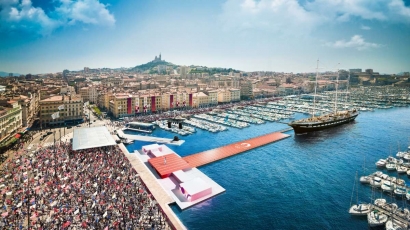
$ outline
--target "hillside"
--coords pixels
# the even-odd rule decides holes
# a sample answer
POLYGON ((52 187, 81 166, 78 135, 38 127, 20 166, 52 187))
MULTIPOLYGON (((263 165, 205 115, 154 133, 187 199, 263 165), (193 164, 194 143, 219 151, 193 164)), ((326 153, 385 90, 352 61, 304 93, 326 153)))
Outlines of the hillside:
POLYGON ((136 66, 130 70, 133 70, 131 71, 143 72, 152 70, 156 67, 160 65, 173 66, 173 67, 177 66, 169 62, 164 61, 160 60, 162 61, 152 61, 145 64, 140 65, 136 66))

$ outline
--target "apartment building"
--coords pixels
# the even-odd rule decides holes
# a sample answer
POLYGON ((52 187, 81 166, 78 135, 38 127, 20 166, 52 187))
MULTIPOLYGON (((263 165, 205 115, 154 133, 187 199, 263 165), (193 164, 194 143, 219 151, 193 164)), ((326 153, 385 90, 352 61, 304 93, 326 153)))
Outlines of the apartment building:
POLYGON ((240 89, 236 89, 233 88, 228 90, 230 92, 231 102, 237 102, 241 100, 240 95, 240 89))
POLYGON ((18 129, 22 127, 22 112, 21 105, 16 101, 4 99, 0 99, 0 143, 3 143, 9 137, 14 134, 18 131, 18 129))
POLYGON ((78 95, 73 96, 71 95, 67 96, 63 95, 61 96, 53 96, 46 99, 40 101, 40 124, 42 128, 47 127, 58 125, 67 125, 80 123, 84 121, 83 104, 83 99, 78 95), (56 114, 54 113, 59 112, 57 117, 53 119, 52 114, 56 114))
POLYGON ((246 81, 242 81, 240 85, 240 95, 241 99, 252 99, 253 97, 253 93, 254 85, 252 81, 248 80, 246 81))
POLYGON ((209 101, 209 96, 206 94, 202 92, 197 92, 199 93, 193 93, 193 106, 194 108, 208 106, 210 104, 209 101))
POLYGON ((131 116, 135 116, 136 108, 136 104, 138 104, 138 96, 134 95, 124 94, 116 94, 112 97, 114 99, 109 102, 109 110, 113 115, 116 118, 126 117, 131 116))
POLYGON ((81 96, 82 97, 84 102, 89 101, 91 103, 97 103, 98 101, 98 93, 97 88, 96 88, 92 86, 90 87, 84 87, 80 88, 79 92, 81 96))
POLYGON ((11 97, 10 99, 14 101, 16 101, 21 105, 22 113, 22 126, 25 127, 31 126, 33 123, 39 110, 39 104, 40 98, 39 93, 28 93, 28 95, 27 96, 21 95, 17 97, 11 97))
POLYGON ((209 104, 212 105, 217 105, 218 103, 218 90, 210 90, 205 92, 208 96, 209 104))
POLYGON ((231 91, 224 89, 219 89, 218 92, 218 103, 227 103, 231 102, 231 91))

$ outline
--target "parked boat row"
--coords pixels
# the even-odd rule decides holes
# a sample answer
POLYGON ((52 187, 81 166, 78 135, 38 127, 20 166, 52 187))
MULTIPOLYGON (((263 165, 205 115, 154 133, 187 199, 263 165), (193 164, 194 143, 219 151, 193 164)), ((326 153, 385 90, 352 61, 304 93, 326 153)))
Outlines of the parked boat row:
POLYGON ((158 120, 156 121, 152 122, 157 125, 162 129, 175 133, 176 133, 183 136, 193 134, 195 131, 195 129, 191 127, 187 126, 183 126, 180 130, 177 124, 172 124, 171 122, 171 128, 168 127, 168 123, 167 120, 161 120, 163 121, 158 120))
POLYGON ((403 179, 392 177, 380 171, 378 171, 374 173, 367 176, 363 176, 360 178, 360 182, 364 184, 371 184, 369 185, 375 188, 379 188, 384 192, 386 192, 397 195, 397 196, 402 197, 406 196, 407 200, 409 200, 410 202, 410 187, 408 187, 403 179))
POLYGON ((192 119, 187 120, 189 119, 184 120, 184 122, 195 127, 212 132, 218 132, 227 130, 227 128, 225 126, 212 123, 212 122, 207 121, 194 118, 190 118, 192 119))
POLYGON ((277 121, 277 120, 293 118, 294 117, 294 113, 286 114, 280 112, 282 111, 275 109, 271 109, 267 107, 259 105, 257 106, 250 106, 243 108, 244 112, 254 115, 255 114, 261 116, 261 119, 263 119, 271 121, 277 121))
MULTIPOLYGON (((385 199, 380 198, 375 200, 373 204, 371 203, 360 203, 357 196, 357 200, 355 204, 351 204, 349 211, 350 214, 356 216, 367 216, 368 225, 371 227, 375 227, 384 226, 389 230, 393 229, 397 230, 401 229, 405 229, 409 226, 410 216, 410 211, 406 208, 399 208, 396 203, 387 203, 385 199)), ((381 172, 376 172, 372 177, 376 175, 380 175, 381 172)), ((352 194, 352 201, 353 199, 353 192, 352 194)), ((357 173, 356 176, 357 179, 357 173)))
POLYGON ((222 118, 213 116, 206 114, 198 114, 193 116, 196 118, 198 118, 225 125, 230 126, 237 128, 244 128, 249 126, 249 123, 245 122, 238 121, 231 119, 224 117, 226 118, 222 118))
POLYGON ((254 124, 262 124, 266 122, 258 118, 255 118, 248 116, 245 115, 245 116, 238 114, 235 113, 231 111, 228 112, 220 113, 216 114, 216 116, 224 118, 231 119, 239 121, 241 121, 254 124))

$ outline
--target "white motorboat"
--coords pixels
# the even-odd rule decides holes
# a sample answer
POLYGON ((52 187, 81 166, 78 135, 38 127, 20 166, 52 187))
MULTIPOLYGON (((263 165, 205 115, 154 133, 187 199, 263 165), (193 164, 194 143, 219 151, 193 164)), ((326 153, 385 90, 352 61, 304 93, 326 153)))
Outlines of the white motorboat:
POLYGON ((349 213, 352 215, 357 215, 361 216, 362 215, 366 215, 370 212, 372 208, 372 204, 355 204, 354 206, 353 204, 349 210, 349 213))
POLYGON ((121 141, 123 142, 121 143, 127 144, 131 144, 135 141, 129 139, 125 139, 121 141))
POLYGON ((406 194, 406 199, 410 201, 410 190, 408 190, 406 194))
POLYGON ((360 178, 360 182, 364 184, 369 184, 372 178, 370 177, 372 176, 361 176, 360 178))
POLYGON ((398 208, 395 212, 395 214, 404 219, 408 219, 410 213, 409 209, 405 208, 398 208))
MULTIPOLYGON (((397 179, 395 182, 397 185, 401 186, 405 186, 405 181, 402 179, 397 179)), ((391 181, 393 182, 395 181, 391 181)))
POLYGON ((407 153, 404 153, 402 158, 405 160, 410 161, 410 152, 405 152, 407 153))
POLYGON ((373 210, 367 214, 368 223, 370 227, 382 226, 383 225, 387 222, 388 218, 388 216, 382 213, 380 213, 376 210, 373 210))
POLYGON ((385 182, 384 180, 381 186, 381 189, 385 192, 391 192, 393 191, 395 186, 394 185, 391 181, 389 181, 385 180, 385 182))
POLYGON ((386 165, 386 160, 384 159, 380 159, 380 160, 376 162, 376 166, 379 167, 385 167, 386 165))
POLYGON ((386 203, 386 199, 380 198, 378 200, 377 198, 374 202, 375 205, 381 207, 385 205, 386 203))
POLYGON ((372 174, 371 175, 375 176, 380 177, 384 174, 383 173, 382 171, 377 171, 372 174))
POLYGON ((407 152, 401 152, 399 151, 396 155, 396 157, 402 158, 406 153, 407 152))
POLYGON ((381 187, 382 181, 382 179, 378 177, 374 177, 370 182, 370 185, 377 188, 380 187, 381 187))
POLYGON ((408 168, 402 165, 397 165, 396 167, 397 173, 402 174, 407 172, 408 168))
POLYGON ((406 195, 406 187, 402 186, 396 186, 395 190, 394 188, 394 192, 397 196, 401 197, 405 195, 406 195))
POLYGON ((391 171, 396 170, 396 163, 392 161, 388 161, 390 162, 387 162, 385 166, 387 170, 391 171))
POLYGON ((391 218, 388 218, 390 219, 386 222, 385 226, 386 230, 405 230, 407 229, 407 225, 406 224, 399 221, 395 219, 391 218))
POLYGON ((384 180, 388 180, 391 178, 386 174, 381 174, 380 178, 384 180))

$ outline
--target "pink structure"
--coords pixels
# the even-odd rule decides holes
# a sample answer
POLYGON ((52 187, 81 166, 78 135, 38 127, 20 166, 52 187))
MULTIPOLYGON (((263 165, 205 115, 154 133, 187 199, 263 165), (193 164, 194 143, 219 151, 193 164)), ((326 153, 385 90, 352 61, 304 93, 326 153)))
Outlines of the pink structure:
POLYGON ((202 197, 213 194, 212 193, 212 187, 202 179, 198 177, 196 177, 196 178, 180 184, 180 188, 181 193, 185 196, 188 201, 193 201, 202 197))

